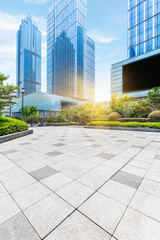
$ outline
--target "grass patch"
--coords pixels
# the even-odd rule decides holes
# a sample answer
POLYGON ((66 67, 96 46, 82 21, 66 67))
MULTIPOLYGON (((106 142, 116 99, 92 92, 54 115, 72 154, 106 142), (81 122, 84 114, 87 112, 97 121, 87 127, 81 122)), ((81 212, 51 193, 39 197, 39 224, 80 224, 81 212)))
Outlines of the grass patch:
POLYGON ((28 130, 28 124, 19 120, 5 117, 0 117, 0 136, 6 135, 14 133, 23 131, 28 130))
POLYGON ((160 129, 160 122, 147 122, 143 123, 137 122, 127 122, 111 121, 96 121, 86 124, 89 126, 99 126, 114 127, 135 128, 147 128, 156 129, 160 129))

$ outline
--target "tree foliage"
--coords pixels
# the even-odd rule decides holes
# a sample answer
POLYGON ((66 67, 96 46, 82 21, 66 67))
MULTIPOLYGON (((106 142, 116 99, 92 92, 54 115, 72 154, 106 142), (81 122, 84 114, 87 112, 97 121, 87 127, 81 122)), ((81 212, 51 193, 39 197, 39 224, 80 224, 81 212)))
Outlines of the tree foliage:
POLYGON ((9 76, 5 76, 4 74, 0 73, 0 116, 2 115, 2 111, 3 111, 5 107, 8 107, 13 105, 16 104, 15 99, 19 97, 17 96, 16 95, 16 91, 19 87, 14 86, 12 85, 6 84, 4 83, 8 80, 9 76))
MULTIPOLYGON (((25 121, 30 122, 32 126, 33 122, 35 122, 35 123, 39 120, 37 120, 40 116, 41 115, 36 112, 38 111, 37 107, 32 105, 33 106, 25 106, 23 109, 23 113, 22 113, 25 121)), ((20 112, 22 112, 22 109, 21 107, 20 112)))
POLYGON ((145 101, 138 101, 140 102, 132 103, 131 106, 131 110, 130 117, 143 118, 149 117, 147 116, 151 113, 152 109, 151 104, 149 102, 145 101))
POLYGON ((160 110, 160 87, 156 87, 154 88, 148 92, 148 96, 147 100, 156 110, 160 110))

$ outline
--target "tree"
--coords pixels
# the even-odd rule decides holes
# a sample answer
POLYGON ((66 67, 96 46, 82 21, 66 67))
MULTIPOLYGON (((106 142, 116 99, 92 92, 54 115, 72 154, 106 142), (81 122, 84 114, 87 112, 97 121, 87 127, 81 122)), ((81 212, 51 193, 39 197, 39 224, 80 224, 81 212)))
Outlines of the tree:
POLYGON ((113 94, 111 98, 110 104, 109 105, 112 112, 116 112, 120 114, 123 117, 128 117, 130 109, 130 108, 131 103, 134 99, 131 97, 126 96, 128 95, 120 96, 118 99, 116 94, 113 94))
POLYGON ((16 104, 15 99, 19 97, 17 96, 16 95, 16 90, 20 87, 12 86, 14 85, 4 84, 7 79, 8 81, 9 76, 5 76, 4 74, 0 73, 0 116, 1 116, 5 107, 8 107, 13 105, 16 104))
POLYGON ((92 104, 87 103, 83 105, 81 105, 76 107, 75 110, 73 117, 73 121, 77 122, 81 124, 85 124, 91 122, 94 116, 94 105, 92 104))
POLYGON ((139 102, 131 104, 131 110, 130 117, 134 117, 143 118, 148 117, 149 113, 150 114, 152 110, 151 104, 149 102, 145 101, 139 101, 139 102))
MULTIPOLYGON (((38 117, 40 117, 40 114, 37 113, 38 110, 37 107, 36 107, 32 105, 33 106, 25 106, 23 109, 23 116, 25 119, 25 120, 30 122, 31 124, 32 127, 33 125, 33 121, 36 122, 37 122, 38 117)), ((21 107, 20 112, 22 112, 22 108, 21 107)))
POLYGON ((75 108, 71 108, 69 109, 62 109, 61 113, 64 117, 65 119, 71 122, 72 122, 75 111, 75 108))
POLYGON ((157 110, 160 110, 160 87, 156 87, 154 88, 148 92, 147 96, 148 96, 147 100, 153 107, 154 108, 157 110))

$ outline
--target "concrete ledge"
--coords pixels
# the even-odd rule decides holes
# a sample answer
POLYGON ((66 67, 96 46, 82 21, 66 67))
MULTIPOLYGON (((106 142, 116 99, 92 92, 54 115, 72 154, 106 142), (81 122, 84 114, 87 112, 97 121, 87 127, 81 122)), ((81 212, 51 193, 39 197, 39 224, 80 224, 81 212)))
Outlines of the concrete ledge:
POLYGON ((0 143, 5 143, 3 142, 11 141, 11 140, 19 138, 33 133, 33 130, 28 130, 24 131, 15 133, 2 136, 0 136, 0 143))
POLYGON ((88 125, 84 126, 84 128, 99 129, 114 130, 118 130, 129 131, 133 131, 148 132, 159 132, 160 134, 160 129, 145 128, 130 128, 116 127, 112 127, 98 126, 86 126, 88 125))

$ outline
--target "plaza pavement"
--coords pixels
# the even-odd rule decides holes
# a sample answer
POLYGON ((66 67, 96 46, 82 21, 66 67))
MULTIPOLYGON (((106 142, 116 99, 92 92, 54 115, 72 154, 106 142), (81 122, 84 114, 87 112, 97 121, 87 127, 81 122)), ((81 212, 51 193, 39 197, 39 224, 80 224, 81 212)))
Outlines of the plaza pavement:
POLYGON ((160 134, 156 133, 152 133, 121 131, 86 129, 79 127, 46 127, 44 128, 34 128, 34 134, 2 144, 0 144, 0 240, 95 240, 160 240, 160 134))

